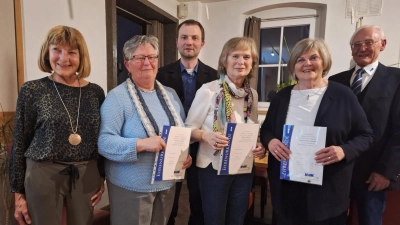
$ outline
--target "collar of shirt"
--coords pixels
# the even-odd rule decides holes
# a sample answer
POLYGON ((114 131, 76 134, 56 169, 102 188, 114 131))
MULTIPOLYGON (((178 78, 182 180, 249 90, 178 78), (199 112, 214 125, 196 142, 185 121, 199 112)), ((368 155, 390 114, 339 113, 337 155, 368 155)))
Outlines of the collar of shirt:
MULTIPOLYGON (((377 67, 378 67, 379 62, 377 60, 371 64, 368 65, 364 67, 365 72, 369 75, 371 76, 374 75, 375 72, 377 67)), ((355 74, 357 70, 361 68, 360 66, 356 65, 354 73, 355 74)))
POLYGON ((187 74, 191 76, 194 76, 194 74, 197 74, 198 68, 198 62, 196 65, 193 69, 193 72, 195 73, 189 74, 186 70, 186 69, 183 65, 181 61, 180 62, 180 69, 182 74, 187 74))
MULTIPOLYGON (((379 61, 377 60, 371 64, 368 65, 362 68, 366 71, 362 74, 362 90, 364 89, 372 78, 375 73, 377 68, 379 64, 379 61)), ((350 85, 351 85, 356 75, 356 71, 361 68, 360 66, 356 65, 350 81, 350 85)))

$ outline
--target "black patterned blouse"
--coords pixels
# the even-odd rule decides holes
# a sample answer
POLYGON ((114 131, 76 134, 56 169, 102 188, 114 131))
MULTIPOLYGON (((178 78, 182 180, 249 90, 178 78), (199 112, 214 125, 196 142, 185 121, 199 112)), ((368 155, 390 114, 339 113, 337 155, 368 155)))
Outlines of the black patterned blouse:
MULTIPOLYGON (((27 82, 23 85, 18 96, 12 149, 9 164, 9 169, 11 188, 12 192, 24 193, 24 183, 26 168, 26 158, 36 161, 52 161, 75 162, 86 161, 98 159, 98 166, 101 177, 104 177, 104 170, 103 159, 98 153, 98 147, 97 145, 100 123, 101 122, 99 109, 105 98, 103 89, 98 85, 91 83, 81 88, 81 103, 79 117, 79 123, 77 132, 82 138, 81 144, 75 146, 71 145, 68 140, 69 136, 72 132, 69 117, 59 97, 52 81, 47 77, 27 82)), ((72 87, 56 82, 57 88, 66 106, 71 117, 74 129, 76 126, 80 88, 78 87, 72 87)))

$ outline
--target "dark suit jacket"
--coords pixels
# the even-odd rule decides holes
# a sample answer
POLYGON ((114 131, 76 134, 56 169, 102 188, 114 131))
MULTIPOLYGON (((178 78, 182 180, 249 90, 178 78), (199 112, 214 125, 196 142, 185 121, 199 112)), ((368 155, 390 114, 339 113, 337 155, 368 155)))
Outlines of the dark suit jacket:
MULTIPOLYGON (((159 68, 156 78, 159 82, 165 86, 172 88, 175 90, 181 101, 183 105, 185 99, 183 86, 182 75, 180 65, 180 60, 175 62, 167 65, 163 67, 159 68)), ((196 76, 196 91, 204 84, 212 81, 218 79, 216 70, 212 68, 198 60, 198 68, 196 76)), ((192 158, 194 166, 196 163, 197 157, 197 153, 199 145, 197 142, 190 145, 190 154, 192 158)))
MULTIPOLYGON (((375 139, 372 147, 356 161, 354 171, 352 184, 354 188, 366 188, 369 186, 365 182, 372 172, 376 172, 390 179, 391 183, 390 188, 396 188, 400 169, 400 69, 391 67, 387 67, 379 63, 376 71, 373 77, 365 88, 358 97, 361 104, 367 116, 375 135, 375 139)), ((350 87, 350 79, 354 69, 329 77, 329 80, 335 81, 350 87)))
MULTIPOLYGON (((160 68, 159 68, 156 79, 165 86, 173 88, 176 92, 180 99, 183 105, 185 96, 184 95, 183 83, 182 79, 182 75, 180 67, 180 60, 175 62, 160 68)), ((204 84, 212 81, 218 79, 216 70, 212 68, 198 60, 198 70, 196 76, 196 91, 204 84)))
MULTIPOLYGON (((342 85, 330 81, 319 107, 314 124, 314 126, 318 126, 327 127, 326 146, 334 145, 342 147, 346 157, 341 161, 324 167, 323 178, 323 185, 321 186, 289 181, 280 180, 280 162, 274 157, 271 154, 268 159, 268 171, 273 208, 276 213, 289 217, 295 217, 302 216, 311 221, 319 221, 338 216, 346 210, 348 205, 352 171, 355 159, 370 147, 373 141, 373 132, 367 120, 366 116, 352 91, 342 85)), ((289 86, 279 91, 270 104, 266 118, 261 128, 260 138, 263 145, 267 147, 269 142, 274 138, 282 140, 283 126, 285 124, 291 93, 293 86, 289 86)))

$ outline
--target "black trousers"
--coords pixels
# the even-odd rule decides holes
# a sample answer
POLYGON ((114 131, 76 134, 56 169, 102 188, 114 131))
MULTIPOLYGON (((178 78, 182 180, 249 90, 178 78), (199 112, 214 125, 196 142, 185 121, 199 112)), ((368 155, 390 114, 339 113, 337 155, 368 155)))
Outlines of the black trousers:
MULTIPOLYGON (((190 154, 192 158, 192 164, 190 168, 186 169, 186 173, 187 187, 189 192, 190 214, 188 225, 204 225, 204 216, 202 208, 202 203, 200 191, 199 187, 198 174, 198 167, 196 167, 197 154, 199 145, 199 143, 197 142, 190 145, 190 154)), ((177 214, 179 206, 179 198, 182 187, 182 182, 177 182, 176 186, 174 202, 172 210, 167 225, 175 225, 175 218, 177 214)))
POLYGON ((276 216, 276 225, 344 225, 346 224, 347 212, 346 210, 345 212, 344 212, 337 216, 323 221, 308 221, 300 218, 298 219, 292 219, 286 218, 283 216, 277 215, 273 215, 276 216))

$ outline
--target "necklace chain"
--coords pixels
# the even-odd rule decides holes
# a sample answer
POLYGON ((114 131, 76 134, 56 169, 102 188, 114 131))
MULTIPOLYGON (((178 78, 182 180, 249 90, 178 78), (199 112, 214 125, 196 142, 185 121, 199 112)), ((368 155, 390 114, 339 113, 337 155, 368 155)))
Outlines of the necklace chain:
POLYGON ((65 105, 59 92, 54 81, 53 75, 52 73, 51 77, 55 88, 62 103, 68 115, 70 122, 71 129, 74 134, 76 134, 78 129, 79 117, 80 108, 81 98, 81 87, 79 79, 78 78, 78 82, 80 90, 79 101, 78 106, 78 110, 76 122, 76 127, 74 131, 73 127, 72 120, 68 110, 67 109, 66 105, 65 105))
POLYGON ((301 95, 306 96, 307 96, 307 100, 309 100, 309 97, 313 96, 319 93, 323 86, 323 85, 322 83, 317 92, 313 92, 313 94, 309 95, 311 94, 306 95, 301 92, 300 88, 299 86, 299 90, 298 90, 301 95))

